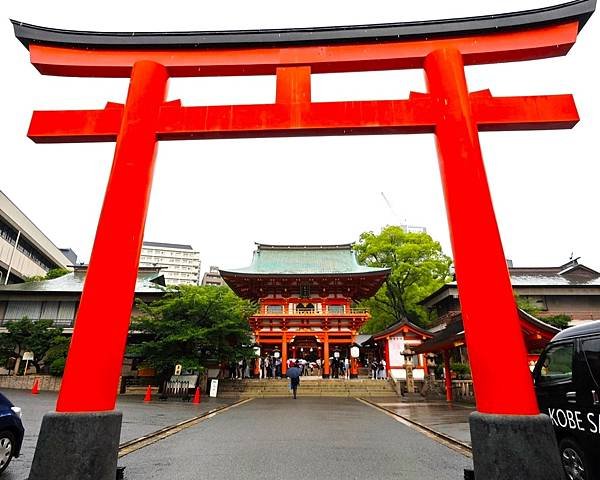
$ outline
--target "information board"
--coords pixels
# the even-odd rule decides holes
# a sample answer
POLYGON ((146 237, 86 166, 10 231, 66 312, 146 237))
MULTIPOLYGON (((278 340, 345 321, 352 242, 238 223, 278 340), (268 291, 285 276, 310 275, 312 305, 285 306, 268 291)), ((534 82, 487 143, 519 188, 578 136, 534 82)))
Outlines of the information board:
POLYGON ((213 379, 211 381, 209 397, 217 397, 218 385, 218 379, 213 379))

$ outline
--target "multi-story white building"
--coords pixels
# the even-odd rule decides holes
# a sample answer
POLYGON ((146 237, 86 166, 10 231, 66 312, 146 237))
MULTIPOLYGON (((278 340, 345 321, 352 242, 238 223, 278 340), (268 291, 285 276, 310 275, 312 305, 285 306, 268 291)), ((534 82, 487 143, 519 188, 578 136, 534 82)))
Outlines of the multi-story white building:
POLYGON ((68 258, 52 242, 4 193, 0 191, 0 284, 23 282, 27 277, 40 276, 45 276, 49 270, 56 268, 68 268, 74 262, 68 258))
POLYGON ((194 285, 199 285, 200 261, 200 254, 189 245, 152 242, 144 242, 142 248, 140 262, 140 267, 160 267, 165 279, 167 285, 179 285, 183 284, 194 285))

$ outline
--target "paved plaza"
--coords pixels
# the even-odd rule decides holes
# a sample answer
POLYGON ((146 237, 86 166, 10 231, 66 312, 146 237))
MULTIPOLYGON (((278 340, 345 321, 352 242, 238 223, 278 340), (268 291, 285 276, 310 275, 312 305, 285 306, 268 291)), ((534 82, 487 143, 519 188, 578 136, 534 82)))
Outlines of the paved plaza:
MULTIPOLYGON (((300 398, 295 401, 287 398, 255 399, 220 413, 193 426, 120 458, 119 465, 126 467, 125 478, 129 480, 148 479, 191 480, 202 479, 263 479, 301 478, 328 479, 462 479, 464 468, 473 468, 471 459, 406 426, 380 410, 352 398, 300 398)), ((120 397, 118 405, 123 414, 121 444, 233 401, 211 399, 198 405, 178 402, 152 402, 144 405, 141 397, 120 397)), ((33 397, 28 391, 4 391, 14 403, 23 407, 26 433, 22 456, 13 462, 3 477, 8 480, 26 480, 33 455, 43 413, 53 409, 57 394, 45 392, 33 397)), ((419 412, 422 423, 433 422, 433 415, 441 414, 440 424, 457 423, 470 411, 461 407, 453 417, 443 404, 428 406, 410 406, 381 398, 381 405, 388 410, 396 409, 402 415, 419 412)))
MULTIPOLYGON (((120 444, 198 415, 209 410, 232 402, 232 400, 222 400, 212 399, 203 402, 199 405, 179 402, 153 402, 145 404, 141 396, 119 396, 117 408, 123 413, 120 444)), ((23 422, 25 429, 25 436, 20 457, 12 461, 10 466, 2 475, 2 480, 27 480, 43 415, 47 412, 55 409, 57 394, 53 392, 42 392, 38 395, 33 395, 27 390, 15 390, 3 389, 2 391, 13 403, 23 409, 23 422)))
POLYGON ((428 428, 466 445, 471 445, 471 439, 468 419, 471 412, 475 411, 475 406, 457 403, 448 403, 444 401, 432 402, 419 402, 415 403, 403 402, 399 400, 392 401, 388 398, 375 398, 370 400, 377 405, 392 413, 400 416, 410 421, 428 428))

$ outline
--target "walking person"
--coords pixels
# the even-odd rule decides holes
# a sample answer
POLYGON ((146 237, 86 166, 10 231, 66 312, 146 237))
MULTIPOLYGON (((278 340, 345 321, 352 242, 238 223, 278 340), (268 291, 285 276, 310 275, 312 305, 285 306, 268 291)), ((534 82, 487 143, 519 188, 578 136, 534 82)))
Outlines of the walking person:
POLYGON ((346 379, 350 379, 350 362, 348 358, 346 356, 344 359, 344 365, 345 377, 346 379))
POLYGON ((300 382, 300 369, 297 363, 286 371, 286 375, 290 380, 290 384, 293 394, 293 398, 296 399, 297 397, 297 389, 300 382))

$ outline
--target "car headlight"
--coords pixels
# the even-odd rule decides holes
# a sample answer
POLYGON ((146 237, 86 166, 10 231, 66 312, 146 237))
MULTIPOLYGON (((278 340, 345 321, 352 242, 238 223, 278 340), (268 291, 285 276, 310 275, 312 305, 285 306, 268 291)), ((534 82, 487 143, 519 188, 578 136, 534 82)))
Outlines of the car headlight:
POLYGON ((11 409, 14 413, 15 414, 20 418, 22 417, 22 409, 19 407, 12 406, 11 409))

